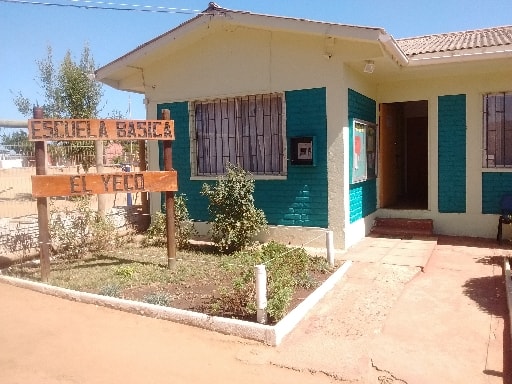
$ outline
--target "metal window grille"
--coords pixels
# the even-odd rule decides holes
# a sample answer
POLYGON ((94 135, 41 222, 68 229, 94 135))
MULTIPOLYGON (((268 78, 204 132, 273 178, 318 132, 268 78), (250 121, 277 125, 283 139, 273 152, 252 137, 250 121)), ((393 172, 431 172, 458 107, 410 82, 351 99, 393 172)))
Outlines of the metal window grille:
POLYGON ((283 110, 283 94, 266 94, 204 101, 193 102, 193 109, 195 142, 196 174, 200 176, 211 176, 225 174, 225 166, 228 162, 239 165, 244 169, 256 175, 285 175, 285 152, 283 110))
POLYGON ((483 115, 484 137, 483 166, 486 168, 512 167, 512 93, 496 93, 484 95, 483 101, 483 115))

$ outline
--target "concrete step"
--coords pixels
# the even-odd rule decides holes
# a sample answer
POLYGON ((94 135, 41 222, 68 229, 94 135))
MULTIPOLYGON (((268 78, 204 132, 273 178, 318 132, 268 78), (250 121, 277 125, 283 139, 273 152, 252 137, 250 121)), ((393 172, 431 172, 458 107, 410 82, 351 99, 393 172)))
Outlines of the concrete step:
POLYGON ((372 234, 401 237, 418 236, 433 236, 433 220, 429 219, 416 219, 394 218, 376 218, 371 231, 372 234))

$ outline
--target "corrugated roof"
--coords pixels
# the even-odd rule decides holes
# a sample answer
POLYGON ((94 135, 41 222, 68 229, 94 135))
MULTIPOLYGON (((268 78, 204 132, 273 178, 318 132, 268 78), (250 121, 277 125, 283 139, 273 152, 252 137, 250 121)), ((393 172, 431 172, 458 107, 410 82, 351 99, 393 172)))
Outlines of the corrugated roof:
POLYGON ((399 39, 396 40, 398 45, 406 55, 410 57, 422 54, 434 53, 483 48, 506 46, 512 46, 512 26, 504 26, 468 31, 429 35, 418 37, 399 39))

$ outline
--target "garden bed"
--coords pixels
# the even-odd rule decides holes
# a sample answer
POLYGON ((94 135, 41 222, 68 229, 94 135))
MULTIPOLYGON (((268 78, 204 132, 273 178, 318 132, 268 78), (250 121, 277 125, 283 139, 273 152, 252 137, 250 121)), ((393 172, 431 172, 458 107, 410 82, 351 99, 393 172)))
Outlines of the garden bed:
MULTIPOLYGON (((256 314, 236 310, 237 304, 224 309, 219 300, 225 291, 231 287, 239 272, 235 264, 244 261, 234 256, 229 256, 216 253, 214 247, 207 243, 195 243, 186 251, 178 251, 176 266, 172 271, 167 268, 166 248, 157 247, 144 247, 135 242, 130 242, 115 250, 94 255, 84 255, 80 259, 64 260, 57 258, 52 260, 49 284, 68 289, 137 301, 213 315, 256 322, 256 314)), ((307 273, 307 284, 295 287, 290 303, 286 307, 286 313, 292 310, 331 275, 335 268, 329 268, 325 261, 312 257, 315 262, 310 263, 310 269, 307 273)), ((37 261, 14 265, 4 270, 2 274, 35 281, 39 281, 40 272, 37 261)), ((275 323, 277 319, 270 318, 271 322, 275 323)))

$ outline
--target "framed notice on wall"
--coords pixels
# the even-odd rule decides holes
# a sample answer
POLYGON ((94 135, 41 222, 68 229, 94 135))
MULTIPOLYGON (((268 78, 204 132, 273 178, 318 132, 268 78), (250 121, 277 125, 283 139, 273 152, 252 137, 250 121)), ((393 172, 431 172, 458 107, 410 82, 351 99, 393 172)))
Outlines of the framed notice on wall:
POLYGON ((290 139, 291 151, 290 149, 291 159, 291 165, 308 165, 310 166, 315 165, 315 160, 314 137, 312 136, 308 136, 304 137, 293 137, 290 139))
POLYGON ((356 183, 368 180, 376 177, 377 173, 377 130, 375 124, 360 120, 354 119, 352 122, 352 174, 351 182, 356 183))

